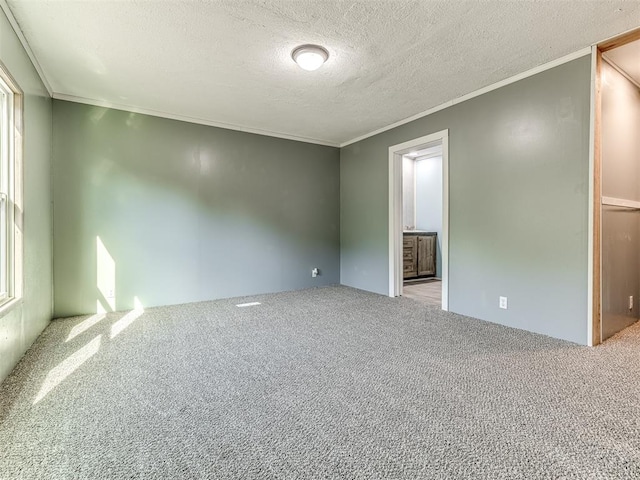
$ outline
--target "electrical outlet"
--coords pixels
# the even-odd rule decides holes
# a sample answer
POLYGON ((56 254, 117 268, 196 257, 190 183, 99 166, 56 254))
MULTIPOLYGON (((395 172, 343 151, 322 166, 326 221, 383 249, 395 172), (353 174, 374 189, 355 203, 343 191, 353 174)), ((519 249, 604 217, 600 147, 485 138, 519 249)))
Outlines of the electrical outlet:
POLYGON ((634 306, 634 298, 633 296, 629 296, 628 302, 628 306, 629 310, 633 310, 634 306))
POLYGON ((319 269, 317 268, 313 268, 312 271, 312 277, 314 278, 318 276, 319 274, 319 269))
POLYGON ((508 307, 508 302, 507 297, 500 296, 499 299, 499 308, 503 309, 507 309, 508 307))
POLYGON ((109 289, 106 294, 106 298, 110 299, 115 298, 115 293, 114 289, 109 289))

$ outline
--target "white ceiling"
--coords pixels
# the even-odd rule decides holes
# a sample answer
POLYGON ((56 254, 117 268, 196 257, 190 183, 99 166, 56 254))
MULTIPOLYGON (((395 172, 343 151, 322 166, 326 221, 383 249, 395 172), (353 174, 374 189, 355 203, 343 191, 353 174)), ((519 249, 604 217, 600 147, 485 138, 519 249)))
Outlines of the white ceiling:
POLYGON ((332 0, 106 1, 0 0, 7 1, 55 97, 160 114, 229 127, 338 145, 578 50, 640 25, 640 1, 532 1, 415 1, 395 0, 347 1, 332 0), (328 62, 317 72, 304 71, 291 62, 290 51, 302 43, 320 43, 331 53, 328 62))
POLYGON ((424 157, 430 157, 440 155, 442 155, 442 145, 440 142, 439 144, 432 146, 427 147, 417 150, 410 152, 404 156, 408 157, 412 159, 416 159, 424 157))

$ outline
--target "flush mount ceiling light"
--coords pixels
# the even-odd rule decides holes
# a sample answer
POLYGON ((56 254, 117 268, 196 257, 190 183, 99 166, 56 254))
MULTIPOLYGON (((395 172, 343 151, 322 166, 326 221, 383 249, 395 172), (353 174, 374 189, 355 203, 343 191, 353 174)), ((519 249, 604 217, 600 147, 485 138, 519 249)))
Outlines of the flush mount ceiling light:
POLYGON ((327 61, 329 54, 327 50, 320 46, 308 44, 300 46, 294 49, 291 54, 293 59, 299 66, 305 70, 312 71, 316 70, 322 66, 327 61))

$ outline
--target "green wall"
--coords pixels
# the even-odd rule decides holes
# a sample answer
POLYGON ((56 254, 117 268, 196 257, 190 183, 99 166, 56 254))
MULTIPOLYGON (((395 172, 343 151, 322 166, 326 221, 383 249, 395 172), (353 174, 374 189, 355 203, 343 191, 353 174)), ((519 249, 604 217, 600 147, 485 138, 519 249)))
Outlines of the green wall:
POLYGON ((134 308, 135 296, 144 307, 191 302, 339 283, 339 149, 56 100, 53 106, 54 262, 55 316, 134 308), (311 278, 311 268, 318 267, 322 276, 311 278))
POLYGON ((388 295, 388 147, 449 128, 450 196, 449 306, 451 311, 580 343, 587 344, 587 300, 590 75, 590 56, 585 56, 356 143, 341 148, 341 280, 343 284, 388 295), (509 310, 498 309, 498 296, 508 296, 509 310))
POLYGON ((23 170, 24 180, 23 244, 24 250, 23 297, 20 303, 0 318, 0 382, 6 377, 29 347, 46 326, 51 318, 52 308, 52 239, 50 169, 51 135, 51 101, 34 68, 3 12, 0 9, 0 59, 24 92, 24 107, 23 170))

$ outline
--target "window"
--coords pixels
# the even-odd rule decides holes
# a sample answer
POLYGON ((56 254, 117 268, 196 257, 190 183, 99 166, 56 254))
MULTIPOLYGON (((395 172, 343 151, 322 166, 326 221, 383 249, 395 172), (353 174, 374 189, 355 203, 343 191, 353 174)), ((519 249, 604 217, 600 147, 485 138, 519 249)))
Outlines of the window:
POLYGON ((0 64, 0 306, 4 306, 21 296, 21 231, 19 227, 22 218, 21 175, 21 143, 22 139, 21 112, 22 93, 4 67, 0 64))

